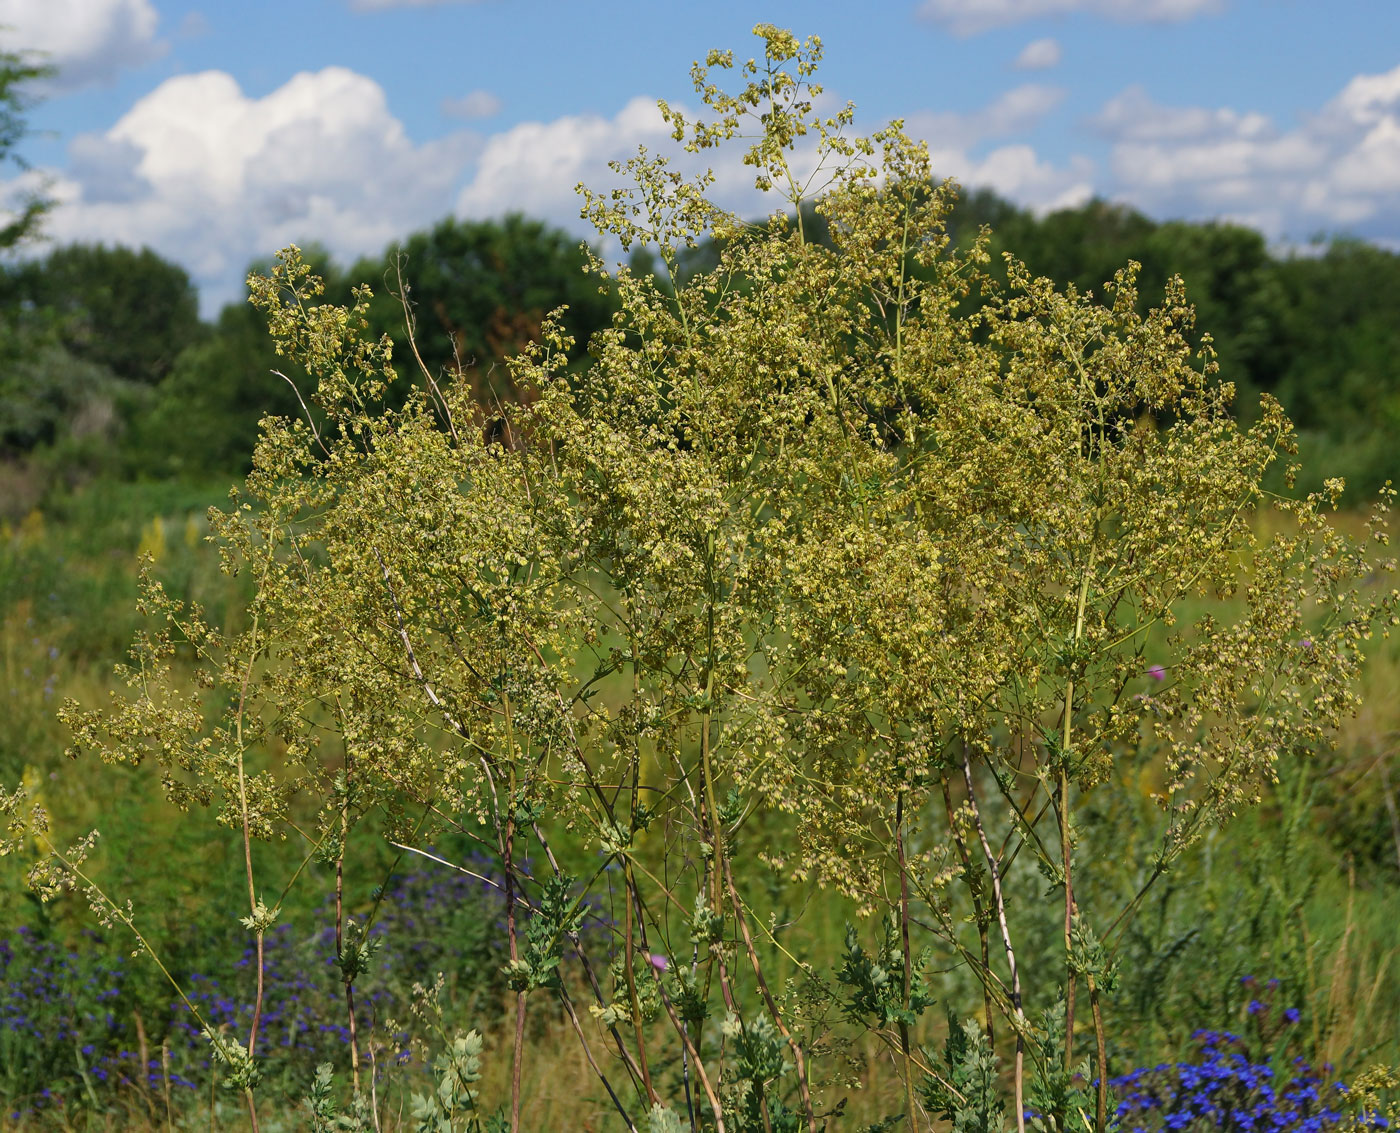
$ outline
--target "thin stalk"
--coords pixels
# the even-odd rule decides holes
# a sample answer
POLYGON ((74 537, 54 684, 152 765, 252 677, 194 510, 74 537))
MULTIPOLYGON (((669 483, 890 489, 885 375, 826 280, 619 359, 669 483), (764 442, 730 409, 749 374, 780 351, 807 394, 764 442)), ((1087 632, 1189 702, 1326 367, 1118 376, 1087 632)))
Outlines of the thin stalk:
POLYGON ((948 823, 965 870, 969 878, 969 889, 973 903, 980 945, 981 964, 978 973, 983 992, 987 1039, 990 1046, 995 1047, 995 1030, 991 981, 990 942, 987 928, 990 918, 982 902, 979 888, 971 885, 972 869, 971 857, 955 816, 948 782, 945 777, 941 782, 948 823))
POLYGON ((1057 795, 1058 799, 1057 810, 1064 880, 1064 919, 1063 932, 1066 966, 1066 998, 1064 1056, 1063 1064, 1066 1071, 1072 1070, 1077 979, 1072 960, 1072 923, 1075 904, 1071 872, 1072 852, 1068 810, 1068 788, 1067 775, 1062 763, 1058 777, 1057 795))
MULTIPOLYGON (((717 1133, 726 1133, 720 1101, 703 1063, 698 1049, 685 1024, 678 1016, 659 972, 653 968, 652 973, 656 988, 669 1019, 693 1065, 714 1114, 717 1133)), ((635 901, 639 914, 638 922, 644 948, 648 947, 645 927, 646 909, 634 878, 629 878, 627 882, 629 890, 628 901, 635 901)), ((652 920, 656 923, 654 914, 652 920)))
POLYGON ((83 883, 90 905, 96 898, 108 912, 131 932, 144 952, 156 965, 162 975, 202 1029, 212 1035, 214 1031, 161 959, 159 954, 136 926, 134 919, 128 909, 118 905, 98 884, 85 874, 78 863, 73 861, 55 846, 47 836, 36 832, 36 839, 43 850, 61 863, 69 873, 83 883))
MULTIPOLYGON (((652 1082, 635 971, 634 906, 630 892, 636 889, 630 856, 622 855, 622 861, 629 891, 626 903, 624 969, 638 1058, 648 1099, 654 1103, 660 1101, 652 1082)), ((633 824, 638 805, 641 755, 640 748, 640 733, 634 730, 628 775, 629 783, 629 830, 633 824)), ((640 672, 638 644, 634 638, 629 641, 632 658, 632 698, 634 711, 638 709, 640 701, 640 672)))
MULTIPOLYGON (((902 1006, 907 1015, 911 1007, 912 965, 909 926, 909 894, 908 875, 903 836, 905 791, 901 790, 897 797, 896 807, 895 836, 900 886, 900 919, 903 968, 903 991, 902 1006)), ((919 1126, 914 1087, 908 1021, 901 1018, 899 1025, 903 1072, 909 1128, 912 1133, 918 1133, 919 1126)))
POLYGON ((597 1064, 580 1023, 576 1011, 566 990, 560 986, 560 999, 591 1069, 606 1090, 615 1108, 631 1133, 637 1133, 636 1127, 608 1079, 597 1064))
POLYGON ((378 1107, 377 1088, 377 1080, 378 1074, 375 1042, 372 1037, 367 1045, 370 1061, 370 1110, 372 1120, 376 1133, 382 1133, 378 1107))
POLYGON ((167 1133, 173 1133, 173 1115, 170 1082, 170 1053, 168 1040, 162 1040, 161 1053, 163 1088, 163 1094, 165 1106, 166 1126, 167 1133))
MULTIPOLYGON (((138 1058, 142 1074, 149 1074, 149 1052, 148 1043, 142 1018, 138 1010, 132 1012, 138 1040, 138 1058)), ((146 1107, 149 1118, 153 1123, 155 1118, 155 1110, 148 1091, 144 1087, 139 1095, 146 1107)))
MULTIPOLYGON (((500 828, 502 818, 499 804, 493 810, 501 843, 504 881, 506 888, 506 915, 509 956, 512 964, 519 960, 518 937, 515 904, 514 846, 516 831, 514 802, 517 790, 516 767, 516 742, 514 732, 514 717, 510 697, 507 693, 503 699, 506 723, 509 776, 507 802, 503 833, 500 828)), ((522 1086, 527 989, 517 990, 511 1076, 511 1133, 519 1133, 522 1098, 522 1086)))
MULTIPOLYGON (((1067 767, 1072 737, 1072 722, 1075 681, 1072 668, 1065 690, 1057 790, 1057 812, 1063 875, 1064 907, 1064 936, 1066 971, 1066 996, 1064 1069, 1070 1071, 1073 1063, 1074 1025, 1077 982, 1072 960, 1072 923, 1075 906, 1072 877, 1072 845, 1069 817, 1069 787, 1067 767)), ((1082 639, 1090 576, 1094 566, 1094 549, 1092 546, 1079 591, 1073 640, 1076 647, 1082 639)))
MULTIPOLYGON (((254 1056, 261 1017, 265 986, 264 928, 258 912, 251 849, 251 830, 245 771, 245 750, 243 738, 243 725, 248 687, 258 652, 257 639, 260 627, 260 609, 254 615, 250 636, 249 660, 242 677, 235 719, 235 742, 238 754, 237 763, 241 827, 250 913, 255 922, 256 968, 256 987, 253 1013, 246 1049, 250 1059, 254 1056)), ((256 1104, 251 1087, 244 1087, 252 1133, 260 1133, 256 1104)), ((270 565, 264 569, 264 581, 270 565)))
POLYGON ((1015 1065, 1015 1102, 1018 1133, 1025 1133, 1024 1100, 1024 1017, 1018 968, 1007 922, 999 868, 986 835, 977 803, 969 758, 965 745, 963 751, 963 770, 971 811, 992 881, 994 898, 1012 984, 1013 1025, 1016 1032, 1015 1065))
MULTIPOLYGON (((516 992, 516 1005, 511 1077, 511 1133, 518 1133, 520 1125, 521 1093, 526 1015, 526 990, 516 992)), ((515 839, 514 818, 512 814, 506 821, 504 867, 507 931, 510 960, 515 963, 519 958, 516 917, 516 906, 513 864, 513 844, 515 839)))
POLYGON ((1096 1093, 1096 1133, 1107 1133, 1107 1100, 1109 1071, 1106 1050, 1106 1034, 1103 1022, 1099 989, 1094 976, 1091 972, 1086 977, 1090 998, 1091 1010, 1094 1024, 1098 1064, 1098 1079, 1096 1093))
POLYGON ((631 1016, 639 1063, 648 1100, 654 1103, 660 1100, 652 1083, 646 1045, 641 1008, 636 986, 635 957, 636 948, 634 940, 635 926, 635 912, 632 894, 637 888, 629 859, 624 855, 623 864, 628 894, 625 903, 625 947, 624 966, 629 1002, 629 1012, 631 1016))
POLYGON ((731 867, 727 859, 724 864, 725 878, 737 924, 741 931, 747 954, 755 974, 756 981, 773 1021, 793 1052, 799 1089, 809 1133, 816 1133, 817 1128, 815 1112, 810 1092, 804 1052, 783 1019, 781 1011, 772 994, 764 975, 733 878, 731 867))
POLYGON ((357 1098, 360 1092, 359 1058, 353 989, 353 968, 345 967, 344 944, 344 888, 343 873, 345 850, 349 827, 349 803, 352 786, 353 765, 351 753, 347 749, 346 756, 345 790, 342 797, 341 816, 341 834, 336 861, 335 882, 336 950, 337 959, 342 965, 342 980, 345 991, 350 1039, 350 1047, 353 1091, 357 1098))
MULTIPOLYGON (((603 995, 601 985, 577 934, 569 934, 566 938, 575 949, 591 991, 597 1004, 601 1007, 606 1006, 607 998, 603 995)), ((641 1071, 614 1024, 608 1027, 608 1031, 613 1040, 619 1057, 626 1067, 634 1088, 639 1095, 644 1094, 641 1071)), ((532 823, 531 829, 542 848, 553 873, 558 877, 562 870, 542 830, 537 823, 532 823)))

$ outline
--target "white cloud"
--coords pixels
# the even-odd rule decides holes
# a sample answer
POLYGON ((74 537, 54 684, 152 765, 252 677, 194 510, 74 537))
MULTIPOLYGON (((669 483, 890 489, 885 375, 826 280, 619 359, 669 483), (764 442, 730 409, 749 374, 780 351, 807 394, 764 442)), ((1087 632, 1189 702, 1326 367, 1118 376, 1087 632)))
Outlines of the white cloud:
POLYGON ((499 113, 502 107, 501 99, 486 90, 477 90, 457 98, 449 98, 442 100, 441 109, 446 116, 468 120, 475 120, 493 117, 499 113))
POLYGON ((1077 155, 1061 168, 1039 157, 1031 145, 1020 143, 998 147, 979 157, 970 156, 963 150, 930 148, 934 171, 939 175, 955 177, 963 186, 990 188, 1003 197, 1040 213, 1079 206, 1094 197, 1094 163, 1087 158, 1077 155))
POLYGON ((606 166, 609 160, 625 161, 636 153, 638 144, 655 143, 669 134, 653 100, 637 96, 611 119, 596 115, 571 115, 548 122, 525 122, 489 138, 480 157, 474 177, 457 198, 457 213, 467 216, 492 216, 511 209, 576 226, 580 204, 573 188, 581 181, 594 186, 617 179, 606 166))
MULTIPOLYGON (((526 122, 489 137, 471 178, 457 197, 456 214, 472 218, 487 218, 518 211, 579 234, 581 238, 600 243, 605 261, 622 256, 614 239, 600 237, 580 215, 582 200, 574 188, 580 183, 599 193, 633 188, 628 177, 609 168, 609 162, 626 163, 644 146, 649 156, 664 155, 673 171, 692 181, 710 169, 716 177, 705 196, 714 205, 748 219, 788 210, 779 192, 764 193, 755 188, 755 169, 742 163, 746 145, 738 139, 717 149, 695 154, 682 152, 652 98, 637 96, 625 104, 615 115, 578 114, 543 122, 526 122)), ((809 195, 819 194, 827 178, 818 168, 815 138, 801 140, 788 162, 809 195)), ((676 110, 688 114, 687 107, 671 103, 676 110)))
MULTIPOLYGON (((634 97, 612 118, 595 114, 569 115, 547 122, 527 122, 489 137, 473 176, 458 196, 456 210, 462 216, 489 217, 517 210, 592 237, 593 233, 579 220, 581 203, 574 187, 581 182, 598 191, 622 185, 622 179, 608 167, 609 161, 627 162, 643 146, 671 157, 674 168, 690 176, 714 165, 719 178, 710 196, 716 204, 750 216, 776 208, 776 200, 753 189, 754 171, 742 165, 742 145, 737 143, 702 155, 683 154, 670 140, 670 131, 652 98, 634 97)), ((805 154, 794 163, 803 174, 812 166, 805 154)))
POLYGON ((932 148, 967 148, 987 139, 1022 134, 1032 129, 1064 100, 1065 92, 1062 88, 1039 84, 1024 84, 1005 92, 985 107, 966 113, 942 112, 919 112, 906 117, 906 128, 911 135, 927 140, 932 148))
POLYGON ((956 35, 970 35, 1039 18, 1068 15, 1079 12, 1111 18, 1123 22, 1174 22, 1217 11, 1223 7, 1224 0, 924 0, 919 10, 920 17, 946 27, 956 35))
POLYGON ((102 239, 137 246, 145 244, 186 265, 201 285, 207 311, 237 296, 247 262, 291 242, 319 241, 342 258, 373 252, 447 212, 455 186, 478 141, 462 131, 434 142, 414 144, 387 106, 383 91, 373 80, 340 67, 298 75, 262 99, 245 97, 233 77, 214 71, 171 78, 138 102, 105 134, 80 136, 70 145, 71 165, 55 187, 62 206, 50 217, 47 232, 58 241, 102 239))
POLYGON ((1093 163, 1085 157, 1073 157, 1061 168, 1037 156, 1033 147, 1021 139, 1062 103, 1066 93, 1062 88, 1038 84, 1023 84, 1004 93, 986 106, 968 113, 922 112, 906 118, 906 132, 927 142, 935 175, 953 177, 968 187, 987 187, 1022 205, 1041 211, 1078 205, 1093 197, 1093 163), (1014 140, 981 153, 986 143, 999 139, 1014 140))
POLYGON ((1052 68, 1061 63, 1062 53, 1059 42, 1052 38, 1043 38, 1031 42, 1020 52, 1014 64, 1017 69, 1026 70, 1039 70, 1052 68))
POLYGON ((1282 129, 1267 116, 1226 108, 1170 107, 1157 104, 1141 88, 1130 88, 1109 101, 1092 122, 1112 144, 1111 163, 1119 196, 1152 213, 1195 217, 1224 216, 1260 227, 1273 239, 1296 239, 1321 228, 1348 227, 1363 235, 1385 236, 1400 225, 1400 66, 1384 74, 1357 76, 1329 103, 1292 129, 1282 129))
POLYGON ((1353 78, 1328 109, 1360 123, 1372 124, 1394 116, 1400 105, 1400 66, 1382 75, 1363 75, 1353 78))
POLYGON ((1208 109, 1167 107, 1156 103, 1141 86, 1132 86, 1109 100, 1090 122, 1105 136, 1117 141, 1199 140, 1207 138, 1261 137, 1271 129, 1270 119, 1258 113, 1242 114, 1227 108, 1208 109))
MULTIPOLYGON (((637 96, 612 115, 583 113, 516 125, 486 138, 463 129, 424 145, 410 140, 375 82, 342 67, 297 76, 264 98, 250 98, 223 72, 172 77, 132 107, 110 130, 73 139, 68 167, 53 186, 61 205, 48 220, 48 231, 56 240, 103 240, 150 246, 186 265, 202 287, 207 311, 237 295, 246 263, 289 242, 319 240, 343 259, 374 251, 449 212, 482 219, 517 210, 592 238, 573 187, 580 181, 603 192, 624 182, 607 164, 635 157, 639 145, 672 157, 679 172, 692 176, 712 165, 719 179, 710 194, 717 205, 751 217, 782 207, 779 198, 756 193, 741 143, 695 155, 679 153, 653 101, 637 96)), ((1342 226, 1381 239, 1400 229, 1400 71, 1358 76, 1316 113, 1286 130, 1264 115, 1223 107, 1174 107, 1155 102, 1142 88, 1129 88, 1105 103, 1091 123, 1107 147, 1107 168, 1083 155, 1049 159, 1033 146, 1031 133, 1065 98, 1061 87, 1031 83, 1015 87, 984 106, 962 113, 920 113, 906 119, 907 132, 928 142, 935 171, 1041 211, 1081 204, 1096 193, 1124 200, 1155 216, 1224 217, 1258 226, 1276 242, 1342 226)), ((811 173, 814 153, 806 146, 795 161, 800 177, 811 173)), ((479 92, 461 100, 484 112, 489 97, 479 92)))
POLYGON ((142 66, 163 54, 169 45, 157 38, 158 15, 150 0, 0 0, 0 44, 8 51, 35 51, 59 69, 48 88, 59 93, 92 84, 110 82, 122 68, 142 66))

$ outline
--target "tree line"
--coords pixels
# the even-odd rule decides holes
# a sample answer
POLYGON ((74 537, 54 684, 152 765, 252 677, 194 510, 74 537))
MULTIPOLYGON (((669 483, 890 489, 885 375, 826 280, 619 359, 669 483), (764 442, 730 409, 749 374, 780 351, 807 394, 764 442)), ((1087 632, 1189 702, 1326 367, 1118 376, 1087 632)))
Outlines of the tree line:
MULTIPOLYGON (((0 462, 30 470, 31 495, 99 476, 208 479, 245 472, 262 417, 301 412, 288 363, 275 353, 264 317, 246 302, 230 303, 212 322, 200 320, 197 290, 183 268, 147 249, 76 243, 0 269, 0 462)), ((1180 273, 1197 310, 1197 333, 1209 332, 1225 378, 1237 386, 1236 412, 1250 420, 1263 390, 1279 398, 1301 431, 1316 476, 1341 475, 1364 494, 1400 473, 1400 457, 1391 441, 1400 421, 1400 255, 1360 241, 1337 239, 1285 255, 1273 254, 1261 233, 1232 223, 1160 222, 1102 199, 1040 217, 983 189, 963 194, 948 225, 954 243, 968 243, 984 224, 992 228, 993 270, 1006 271, 997 252, 1010 247, 1032 272, 1095 294, 1129 259, 1141 263, 1141 306, 1158 302, 1168 278, 1180 273)), ((318 248, 306 252, 327 285, 325 301, 348 305, 354 285, 368 282, 376 293, 368 315, 373 333, 390 335, 401 372, 417 371, 409 332, 428 372, 464 371, 487 402, 516 398, 502 361, 536 338, 548 311, 567 304, 566 324, 581 359, 593 333, 609 325, 617 305, 615 290, 582 271, 586 256, 575 237, 536 219, 515 215, 493 220, 446 219, 375 256, 344 267, 318 248)), ((681 269, 699 272, 719 254, 712 242, 691 250, 681 269)), ((642 249, 632 256, 633 271, 655 271, 656 262, 642 249)))

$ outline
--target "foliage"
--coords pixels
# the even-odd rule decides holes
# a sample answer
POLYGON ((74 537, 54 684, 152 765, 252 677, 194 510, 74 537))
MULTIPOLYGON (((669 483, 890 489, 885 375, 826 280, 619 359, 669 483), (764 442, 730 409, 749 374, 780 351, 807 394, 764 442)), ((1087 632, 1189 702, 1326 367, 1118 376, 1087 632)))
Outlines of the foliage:
MULTIPOLYGON (((44 259, 10 265, 0 276, 0 467, 26 470, 37 487, 3 502, 3 510, 15 518, 87 478, 124 472, 120 450, 131 441, 130 426, 147 418, 154 400, 152 387, 167 375, 177 355, 204 336, 206 328, 198 320, 194 289, 184 270, 148 251, 76 245, 54 250, 44 259)), ((134 456, 146 471, 163 470, 138 444, 134 456)))
MULTIPOLYGON (((22 170, 29 168, 15 149, 29 131, 24 114, 31 107, 33 99, 29 89, 34 82, 51 74, 52 68, 36 61, 31 53, 0 51, 0 161, 12 161, 22 170)), ((35 236, 44 215, 52 206, 52 201, 44 196, 42 190, 31 189, 22 193, 17 201, 6 202, 6 213, 0 225, 0 251, 12 249, 35 236)))
POLYGON ((1004 1133, 1005 1101, 999 1087, 996 1056, 983 1029, 972 1020, 961 1024, 950 1014, 944 1057, 946 1077, 930 1074, 924 1080, 920 1094, 928 1110, 949 1123, 954 1133, 1004 1133))
POLYGON ((43 258, 13 265, 0 284, 0 303, 48 312, 53 319, 59 341, 70 354, 88 364, 103 367, 121 381, 155 386, 168 374, 181 351, 201 338, 205 330, 199 320, 196 291, 186 271, 147 248, 137 251, 119 246, 72 244, 55 249, 43 258))
MULTIPOLYGON (((1262 477, 1292 449, 1292 427, 1267 395, 1252 425, 1235 421, 1208 342, 1193 354, 1184 285, 1171 279, 1160 306, 1141 312, 1134 265, 1116 272, 1105 306, 1006 261, 1004 282, 988 271, 988 237, 954 248, 945 228, 954 190, 932 182, 927 153, 895 125, 869 138, 850 137, 852 110, 817 114, 819 44, 763 24, 764 58, 737 66, 737 94, 711 80, 736 62, 717 50, 693 74, 712 121, 661 108, 679 141, 700 152, 745 136, 745 165, 783 201, 764 226, 750 226, 709 202, 710 174, 688 182, 647 152, 625 165, 636 190, 584 194, 586 214, 624 246, 655 246, 675 287, 589 259, 587 270, 621 305, 582 366, 560 317, 510 363, 516 386, 539 392, 496 433, 469 380, 427 369, 400 395, 391 339, 372 334, 369 289, 337 305, 294 247, 250 287, 278 346, 313 381, 306 418, 267 420, 243 494, 209 518, 226 563, 255 587, 244 619, 220 622, 148 577, 141 608, 155 619, 123 671, 130 692, 102 711, 66 705, 75 754, 158 768, 168 798, 240 832, 254 972, 266 975, 273 922, 294 882, 258 872, 253 845, 291 837, 335 876, 332 920, 353 1096, 366 1104, 357 992, 371 959, 343 886, 363 824, 410 848, 446 829, 481 840, 502 873, 512 1047, 507 1127, 519 1129, 529 1012, 567 1020, 620 1121, 729 1130, 836 1127, 843 1084, 829 1053, 865 1040, 898 1065, 908 1129, 942 1111, 969 1132, 1025 1119, 1028 1079, 1045 1128, 1107 1127, 1116 945, 1154 885, 1206 835, 1258 800, 1284 764, 1323 750, 1350 711, 1367 642, 1395 622, 1400 593, 1367 588, 1388 571, 1385 498, 1358 541, 1327 522, 1342 485, 1300 499, 1266 493, 1262 477), (852 939, 836 973, 813 964, 775 906, 818 885, 889 921, 873 954, 852 939), (1144 790, 1153 805, 1132 892, 1096 887, 1083 822, 1108 787, 1144 790), (924 971, 937 962, 982 1000, 981 1020, 949 1027, 943 1077, 923 1047, 924 971), (609 909, 611 996, 586 948, 565 952, 587 900, 609 909), (1076 1051, 1092 1050, 1094 1115, 1074 1114, 1076 1051), (813 176, 830 245, 808 239, 803 201, 813 176), (684 277, 681 254, 715 235, 717 264, 684 277), (1050 925, 1053 947, 1033 969, 1025 945, 1050 925), (1009 1069, 1011 1099, 996 1091, 998 1058, 1009 1069)), ((24 788, 7 796, 7 851, 43 847, 28 876, 44 899, 77 889, 108 924, 141 935, 137 914, 98 885, 89 868, 93 835, 65 848, 24 788)), ((428 1129, 473 1113, 474 1050, 452 1041, 416 1115, 428 1129)), ((256 1128, 266 1039, 253 1022, 223 1049, 256 1128)))
POLYGON ((127 447, 146 475, 186 479, 224 475, 245 468, 259 432, 259 422, 267 415, 290 416, 301 412, 295 389, 273 371, 286 368, 268 340, 266 320, 247 303, 225 306, 210 334, 181 352, 155 393, 150 410, 133 421, 127 447))
POLYGON ((125 391, 105 368, 73 356, 54 333, 30 319, 0 324, 0 460, 13 458, 38 448, 68 445, 67 459, 73 462, 72 444, 86 441, 109 442, 118 423, 118 409, 125 391))
POLYGON ((568 309, 560 318, 568 335, 582 345, 609 322, 614 304, 583 274, 587 254, 567 232, 515 213, 497 220, 446 219, 387 250, 378 260, 360 262, 352 271, 352 278, 372 280, 387 293, 371 304, 370 318, 374 331, 392 336, 399 357, 410 357, 408 333, 411 329, 424 366, 434 375, 461 370, 472 374, 484 403, 496 398, 515 399, 505 360, 541 336, 546 316, 562 306, 568 309), (402 299, 407 301, 411 322, 406 326, 402 299))
MULTIPOLYGON (((466 373, 478 398, 488 405, 530 395, 513 387, 503 360, 538 337, 545 314, 567 303, 566 325, 584 342, 608 321, 613 305, 582 273, 583 253, 564 231, 515 215, 488 221, 447 220, 357 264, 348 276, 323 249, 308 249, 306 257, 335 301, 350 301, 350 277, 382 281, 385 290, 365 310, 374 336, 389 335, 398 364, 421 365, 432 375, 466 373), (412 345, 408 339, 414 326, 419 332, 412 345)), ((226 306, 208 333, 167 339, 187 342, 168 370, 149 409, 133 417, 127 448, 142 475, 187 477, 246 471, 264 416, 295 417, 303 412, 296 385, 307 380, 298 360, 275 353, 264 314, 246 302, 226 306)), ((387 391, 391 405, 403 396, 401 384, 387 391)))

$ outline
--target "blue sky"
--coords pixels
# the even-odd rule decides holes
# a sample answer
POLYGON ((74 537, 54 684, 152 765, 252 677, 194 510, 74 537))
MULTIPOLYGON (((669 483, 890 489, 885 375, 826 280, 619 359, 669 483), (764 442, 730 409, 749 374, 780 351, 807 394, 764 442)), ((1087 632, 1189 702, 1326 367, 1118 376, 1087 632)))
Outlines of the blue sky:
MULTIPOLYGON (((450 213, 483 218, 519 208, 589 236, 579 217, 574 183, 609 184, 606 161, 667 144, 653 107, 657 97, 694 107, 689 66, 711 46, 754 54, 753 24, 769 21, 824 40, 821 77, 834 104, 853 100, 865 130, 898 116, 931 147, 937 169, 1040 210, 1078 203, 1094 195, 1127 202, 1156 217, 1224 217, 1255 225, 1279 245, 1301 244, 1317 233, 1350 233, 1400 249, 1400 3, 1388 0, 890 0, 688 4, 562 0, 0 0, 5 47, 44 49, 61 70, 30 117, 37 132, 22 147, 35 172, 5 172, 12 190, 45 176, 60 204, 48 223, 50 238, 144 244, 185 265, 201 287, 206 311, 238 296, 247 263, 289 241, 320 241, 346 260, 374 251, 450 213)), ((725 203, 753 214, 765 211, 733 164, 718 158, 725 203)))

